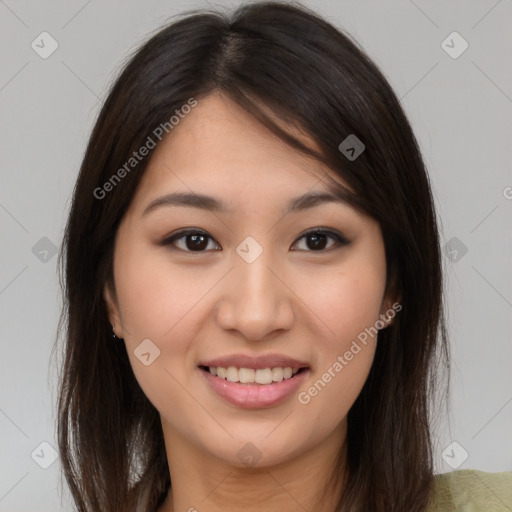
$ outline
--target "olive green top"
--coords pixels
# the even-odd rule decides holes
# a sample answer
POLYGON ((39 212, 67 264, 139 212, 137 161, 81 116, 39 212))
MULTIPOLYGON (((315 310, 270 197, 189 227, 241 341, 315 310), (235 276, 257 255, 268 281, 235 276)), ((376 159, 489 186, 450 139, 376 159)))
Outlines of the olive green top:
POLYGON ((469 469, 465 469, 435 475, 436 485, 429 512, 512 512, 512 471, 497 473, 491 473, 469 469))

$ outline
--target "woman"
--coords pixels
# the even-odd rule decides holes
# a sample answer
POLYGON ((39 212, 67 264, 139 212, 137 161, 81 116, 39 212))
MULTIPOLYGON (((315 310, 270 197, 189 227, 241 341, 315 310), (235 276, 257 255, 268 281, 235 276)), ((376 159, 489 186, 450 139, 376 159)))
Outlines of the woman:
POLYGON ((304 7, 270 2, 240 7, 232 17, 205 11, 192 13, 162 29, 136 52, 112 87, 93 130, 76 185, 63 248, 66 336, 65 359, 60 386, 58 436, 64 473, 79 511, 167 512, 217 510, 400 511, 452 510, 462 499, 476 507, 502 492, 511 474, 492 475, 469 471, 434 477, 429 412, 442 369, 449 370, 437 222, 428 178, 414 135, 394 93, 380 71, 350 38, 304 7), (480 481, 488 495, 471 495, 480 481))

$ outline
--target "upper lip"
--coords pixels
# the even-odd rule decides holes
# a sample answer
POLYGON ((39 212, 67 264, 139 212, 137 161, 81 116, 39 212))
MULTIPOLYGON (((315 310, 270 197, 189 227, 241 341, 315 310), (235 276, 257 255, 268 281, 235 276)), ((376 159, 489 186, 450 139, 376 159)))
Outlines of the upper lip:
POLYGON ((277 354, 272 354, 257 356, 249 356, 242 354, 236 354, 203 361, 201 361, 197 366, 220 367, 226 368, 231 367, 241 368, 260 369, 280 367, 290 367, 293 369, 298 369, 308 367, 308 363, 283 355, 277 354))

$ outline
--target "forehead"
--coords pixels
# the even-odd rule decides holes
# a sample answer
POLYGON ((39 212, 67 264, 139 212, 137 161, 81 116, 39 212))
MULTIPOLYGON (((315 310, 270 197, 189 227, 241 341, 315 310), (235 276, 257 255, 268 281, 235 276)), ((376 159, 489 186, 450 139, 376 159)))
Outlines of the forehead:
MULTIPOLYGON (((328 167, 287 144, 226 96, 216 92, 198 100, 197 106, 181 118, 179 122, 157 146, 154 151, 135 198, 137 202, 146 201, 156 195, 177 190, 222 196, 230 202, 249 197, 269 202, 275 197, 276 201, 283 196, 297 196, 311 190, 319 192, 326 189, 329 183, 326 174, 347 187, 345 182, 328 167)), ((282 122, 264 106, 265 113, 293 136, 312 149, 319 151, 319 147, 311 137, 298 129, 282 122)))

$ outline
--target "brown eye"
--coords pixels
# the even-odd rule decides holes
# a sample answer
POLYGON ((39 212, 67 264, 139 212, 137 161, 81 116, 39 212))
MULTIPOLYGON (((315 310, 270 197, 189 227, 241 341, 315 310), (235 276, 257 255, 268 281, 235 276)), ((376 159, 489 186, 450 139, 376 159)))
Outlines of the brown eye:
POLYGON ((335 241, 334 246, 338 245, 339 246, 348 245, 348 240, 339 233, 329 230, 315 229, 303 234, 298 240, 306 239, 306 250, 310 252, 319 252, 332 249, 332 246, 327 248, 329 238, 330 239, 335 241))
POLYGON ((188 252, 204 252, 208 246, 208 240, 214 240, 206 232, 195 230, 183 230, 162 241, 161 245, 175 245, 177 241, 181 241, 183 238, 183 242, 178 249, 188 252))

